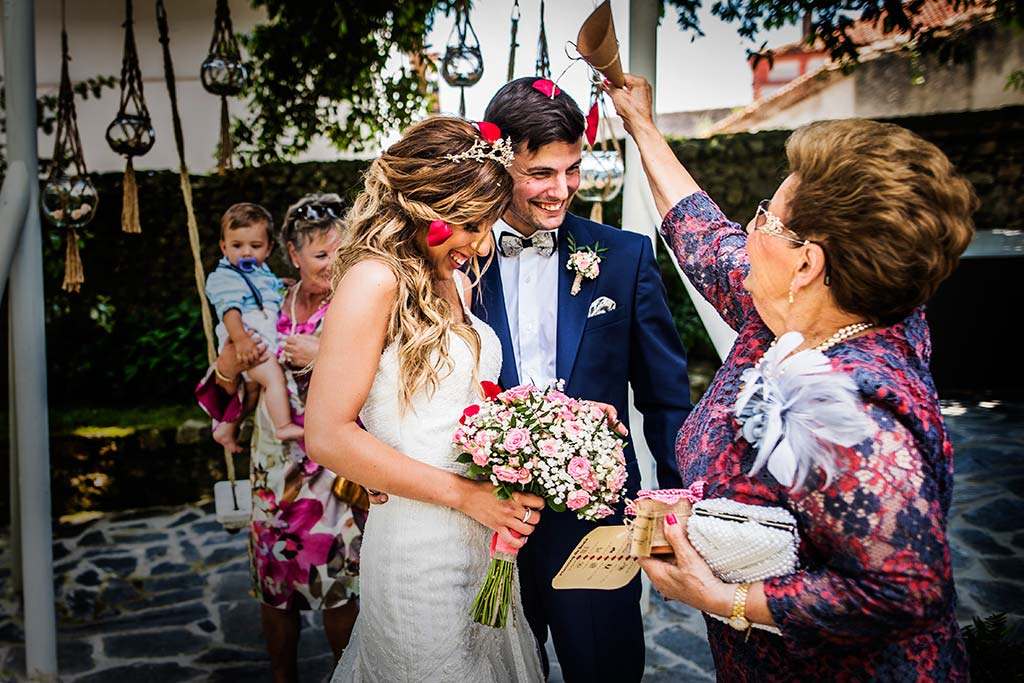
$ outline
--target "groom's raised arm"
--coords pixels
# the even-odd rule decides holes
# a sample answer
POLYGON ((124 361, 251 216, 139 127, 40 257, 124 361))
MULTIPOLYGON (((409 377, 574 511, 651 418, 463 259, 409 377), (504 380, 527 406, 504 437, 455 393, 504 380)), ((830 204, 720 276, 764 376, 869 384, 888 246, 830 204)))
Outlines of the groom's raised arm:
POLYGON ((633 389, 635 406, 644 415, 644 434, 656 462, 659 488, 683 487, 675 456, 675 441, 678 430, 692 409, 686 363, 685 352, 668 306, 667 296, 650 240, 644 238, 642 246, 635 290, 634 317, 631 328, 631 349, 629 379, 633 389))

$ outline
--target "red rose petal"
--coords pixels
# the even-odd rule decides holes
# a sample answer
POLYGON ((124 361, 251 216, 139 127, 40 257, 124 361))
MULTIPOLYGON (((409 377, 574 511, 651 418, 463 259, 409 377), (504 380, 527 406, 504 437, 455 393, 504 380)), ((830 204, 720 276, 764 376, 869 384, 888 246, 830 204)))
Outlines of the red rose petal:
POLYGON ((475 123, 481 134, 484 140, 490 143, 494 143, 501 138, 501 132, 499 127, 495 124, 485 121, 481 121, 475 123))
POLYGON ((552 98, 556 96, 561 92, 554 82, 548 79, 537 79, 532 85, 533 88, 539 91, 549 98, 552 98))
POLYGON ((481 385, 484 395, 487 400, 494 400, 502 391, 500 386, 490 381, 481 381, 481 385))
POLYGON ((586 124, 585 135, 589 145, 593 146, 596 139, 599 119, 598 105, 595 101, 586 117, 586 124))

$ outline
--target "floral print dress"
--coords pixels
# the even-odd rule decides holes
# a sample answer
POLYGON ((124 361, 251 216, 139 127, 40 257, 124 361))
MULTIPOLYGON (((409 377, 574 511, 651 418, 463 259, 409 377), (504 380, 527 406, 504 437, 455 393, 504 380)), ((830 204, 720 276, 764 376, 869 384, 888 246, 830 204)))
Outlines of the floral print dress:
MULTIPOLYGON (((331 493, 335 475, 309 459, 302 441, 280 442, 274 435, 274 426, 261 400, 255 414, 250 461, 253 506, 249 543, 250 567, 254 596, 268 606, 284 609, 320 610, 340 607, 358 595, 360 546, 368 512, 351 506, 331 493)), ((212 367, 195 391, 201 406, 216 420, 233 420, 239 418, 243 392, 229 398, 217 387, 212 367)), ((283 363, 294 423, 304 424, 304 406, 311 374, 283 363)), ((306 322, 293 324, 286 309, 281 310, 277 326, 279 335, 300 334, 318 335, 328 306, 325 302, 306 322)))
POLYGON ((729 497, 744 503, 785 507, 797 518, 800 532, 800 568, 793 574, 764 581, 768 607, 783 636, 753 630, 747 635, 708 617, 708 635, 720 681, 955 681, 968 679, 966 654, 954 615, 956 600, 945 533, 952 490, 952 454, 929 369, 930 339, 922 308, 895 325, 877 329, 825 351, 835 370, 848 373, 858 386, 866 413, 875 423, 875 435, 845 452, 837 475, 826 485, 820 473, 811 474, 801 491, 790 491, 765 470, 748 477, 756 452, 741 436, 732 410, 741 386, 740 375, 763 356, 774 336, 760 318, 742 284, 749 269, 744 230, 727 219, 705 193, 696 193, 679 201, 660 228, 693 284, 739 335, 711 386, 677 435, 676 454, 684 483, 706 480, 705 497, 729 497))

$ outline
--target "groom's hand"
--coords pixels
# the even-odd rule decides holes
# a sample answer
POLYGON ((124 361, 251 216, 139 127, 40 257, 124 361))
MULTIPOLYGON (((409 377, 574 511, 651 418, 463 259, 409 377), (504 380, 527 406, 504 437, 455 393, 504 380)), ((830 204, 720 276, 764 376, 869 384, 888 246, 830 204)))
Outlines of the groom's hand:
POLYGON ((608 425, 618 433, 623 436, 628 436, 628 431, 623 423, 618 419, 617 410, 613 405, 597 401, 591 401, 588 402, 597 407, 605 413, 607 417, 608 425))

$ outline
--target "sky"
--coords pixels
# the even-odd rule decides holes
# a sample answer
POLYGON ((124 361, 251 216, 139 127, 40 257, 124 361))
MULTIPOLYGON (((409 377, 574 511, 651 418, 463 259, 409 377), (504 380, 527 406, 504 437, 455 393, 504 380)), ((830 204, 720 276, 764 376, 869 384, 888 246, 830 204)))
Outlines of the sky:
MULTIPOLYGON (((701 25, 706 35, 691 42, 691 35, 678 28, 675 9, 669 7, 658 31, 658 73, 656 109, 659 113, 742 106, 752 102, 752 73, 746 58, 746 49, 759 47, 763 40, 773 47, 799 40, 799 27, 791 27, 762 34, 756 44, 741 39, 733 26, 711 16, 707 2, 700 12, 701 25)), ((510 38, 510 17, 514 0, 475 0, 470 19, 479 40, 484 60, 484 76, 475 86, 466 89, 467 118, 479 118, 491 96, 506 81, 510 38)), ((589 95, 588 70, 583 63, 574 63, 566 56, 566 49, 575 54, 568 41, 575 42, 580 26, 598 3, 594 0, 546 0, 545 5, 545 25, 553 79, 572 64, 568 71, 558 82, 585 109, 589 95)), ((521 0, 515 77, 534 75, 539 31, 540 0, 521 0)), ((623 64, 629 71, 629 0, 612 0, 613 16, 623 64)), ((431 49, 443 55, 454 21, 454 16, 439 16, 428 38, 431 49)), ((444 112, 458 112, 459 90, 441 81, 441 107, 444 112)))

